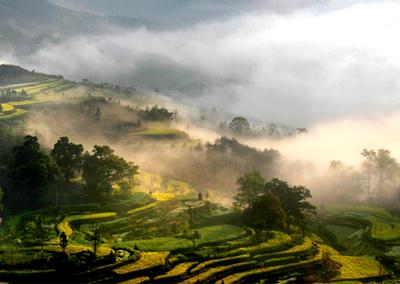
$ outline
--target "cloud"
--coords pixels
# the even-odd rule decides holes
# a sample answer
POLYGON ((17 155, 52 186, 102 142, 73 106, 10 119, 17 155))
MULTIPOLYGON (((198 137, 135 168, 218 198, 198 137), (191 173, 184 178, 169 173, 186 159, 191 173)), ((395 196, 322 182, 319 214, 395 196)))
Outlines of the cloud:
MULTIPOLYGON (((240 113, 262 121, 274 121, 298 126, 345 117, 365 117, 373 113, 398 112, 399 106, 400 41, 397 36, 400 25, 400 3, 384 1, 343 6, 343 1, 330 1, 332 8, 322 9, 321 5, 287 14, 261 13, 249 13, 221 21, 207 22, 187 29, 158 32, 149 31, 144 28, 133 30, 120 30, 99 36, 84 36, 69 38, 59 43, 44 46, 28 57, 18 58, 19 62, 27 67, 67 76, 77 80, 87 77, 103 81, 149 86, 148 81, 163 83, 161 79, 168 72, 173 85, 197 86, 204 83, 208 88, 200 88, 202 95, 196 99, 191 99, 193 103, 212 105, 220 109, 240 113), (154 61, 165 67, 157 72, 154 61), (153 64, 149 70, 149 58, 153 64), (148 70, 145 77, 143 70, 148 70)), ((185 88, 183 96, 190 95, 190 88, 185 88)), ((168 91, 182 92, 182 88, 168 91)))

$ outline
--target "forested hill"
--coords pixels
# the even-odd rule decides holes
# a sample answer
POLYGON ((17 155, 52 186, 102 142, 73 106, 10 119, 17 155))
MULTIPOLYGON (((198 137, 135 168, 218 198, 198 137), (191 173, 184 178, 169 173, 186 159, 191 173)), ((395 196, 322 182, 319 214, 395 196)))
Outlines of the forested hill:
POLYGON ((13 65, 8 65, 4 64, 0 66, 0 86, 24 83, 45 81, 51 79, 57 78, 60 76, 48 75, 41 73, 37 73, 33 71, 29 71, 21 67, 13 65))

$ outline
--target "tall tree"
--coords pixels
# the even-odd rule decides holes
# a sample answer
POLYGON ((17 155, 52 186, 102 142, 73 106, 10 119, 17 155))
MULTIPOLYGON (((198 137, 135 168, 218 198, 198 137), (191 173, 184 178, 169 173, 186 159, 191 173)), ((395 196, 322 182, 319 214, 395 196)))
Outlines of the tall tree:
POLYGON ((123 185, 129 183, 138 171, 138 166, 136 166, 131 162, 127 162, 121 157, 115 155, 113 150, 108 146, 99 146, 95 145, 92 154, 86 153, 84 154, 83 163, 83 171, 82 176, 86 184, 86 188, 89 196, 96 200, 107 195, 107 193, 111 192, 112 184, 116 184, 123 185))
POLYGON ((50 196, 54 193, 56 178, 59 172, 57 165, 40 149, 40 145, 37 137, 27 135, 22 144, 13 148, 13 159, 11 163, 10 172, 12 183, 13 183, 11 189, 6 192, 5 197, 6 202, 13 210, 19 210, 39 208, 49 204, 50 200, 50 196))
POLYGON ((255 200, 251 209, 245 211, 245 222, 251 227, 255 228, 259 230, 269 230, 273 229, 286 230, 287 228, 287 216, 285 210, 284 210, 280 201, 274 194, 270 192, 266 192, 255 200))
POLYGON ((383 187, 386 182, 388 182, 395 183, 397 178, 399 174, 399 166, 395 159, 390 155, 390 151, 385 149, 379 149, 376 156, 376 168, 378 176, 378 181, 377 188, 378 192, 382 192, 383 187))
POLYGON ((258 196, 262 193, 264 188, 265 180, 260 174, 260 173, 256 171, 252 171, 247 173, 236 181, 239 186, 238 191, 234 198, 234 207, 240 210, 247 209, 251 209, 255 200, 256 200, 258 196))
POLYGON ((245 134, 251 131, 250 125, 247 119, 243 117, 236 117, 232 119, 232 120, 229 124, 229 126, 230 130, 237 134, 245 134))
POLYGON ((310 203, 305 199, 312 198, 310 190, 303 186, 291 186, 286 182, 275 178, 265 184, 265 191, 271 192, 278 197, 282 204, 282 205, 286 212, 288 217, 289 223, 294 224, 300 225, 304 234, 304 221, 307 216, 316 214, 316 208, 310 203))
POLYGON ((366 185, 366 194, 368 199, 370 198, 372 186, 372 179, 374 172, 376 168, 376 154, 375 150, 370 150, 364 149, 362 153, 361 154, 364 158, 364 160, 362 164, 363 172, 365 177, 366 185))
POLYGON ((82 169, 83 156, 83 152, 84 148, 81 144, 75 144, 69 141, 68 137, 60 137, 56 143, 55 143, 54 147, 51 152, 51 155, 57 164, 64 178, 64 180, 68 182, 74 175, 74 174, 82 169))

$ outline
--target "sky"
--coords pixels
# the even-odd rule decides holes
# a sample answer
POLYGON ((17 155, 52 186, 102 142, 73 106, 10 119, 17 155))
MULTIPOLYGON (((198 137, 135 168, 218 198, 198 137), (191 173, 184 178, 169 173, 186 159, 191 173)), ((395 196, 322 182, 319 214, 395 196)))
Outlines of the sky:
MULTIPOLYGON (((192 103, 227 110, 261 121, 281 123, 300 127, 346 119, 372 119, 385 114, 396 115, 400 108, 400 52, 400 41, 398 34, 400 27, 400 1, 264 1, 262 9, 258 6, 260 2, 252 1, 253 5, 241 6, 244 0, 231 2, 238 6, 217 8, 197 21, 185 22, 185 16, 180 24, 169 29, 153 30, 142 27, 131 29, 118 29, 102 35, 79 35, 66 38, 62 41, 46 43, 31 54, 18 58, 10 53, 1 60, 19 63, 29 68, 57 74, 76 80, 88 77, 97 81, 153 87, 149 80, 160 84, 161 88, 192 103), (198 82, 203 82, 207 88, 191 89, 198 82), (163 65, 161 72, 154 72, 155 66, 163 65), (185 83, 185 88, 172 88, 185 83)), ((104 14, 106 10, 113 14, 122 13, 123 1, 116 1, 121 5, 112 10, 103 1, 77 0, 71 2, 76 8, 104 14)), ((174 0, 169 2, 182 6, 177 12, 187 11, 189 15, 199 9, 211 8, 206 0, 203 7, 183 5, 182 1, 174 0)), ((140 16, 132 5, 123 12, 132 16, 140 16)), ((174 18, 173 11, 169 10, 163 21, 174 18)), ((141 11, 143 17, 149 17, 151 7, 141 11)))

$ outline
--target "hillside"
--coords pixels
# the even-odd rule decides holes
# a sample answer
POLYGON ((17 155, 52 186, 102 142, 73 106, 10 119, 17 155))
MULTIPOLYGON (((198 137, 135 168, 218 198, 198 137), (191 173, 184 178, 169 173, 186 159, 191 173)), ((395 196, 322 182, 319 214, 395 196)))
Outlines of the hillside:
POLYGON ((18 55, 26 55, 36 50, 43 45, 63 40, 67 37, 88 34, 97 34, 111 31, 117 28, 126 28, 139 27, 145 25, 149 27, 156 26, 153 22, 148 20, 131 17, 118 17, 97 15, 86 12, 71 10, 54 4, 49 1, 43 0, 32 0, 28 1, 20 0, 0 0, 0 35, 2 39, 0 45, 2 48, 11 50, 18 55))
POLYGON ((0 65, 0 86, 12 85, 17 84, 36 82, 40 82, 52 79, 61 78, 61 76, 47 75, 42 73, 38 73, 31 71, 29 71, 21 67, 13 65, 8 65, 2 64, 4 65, 0 65))

